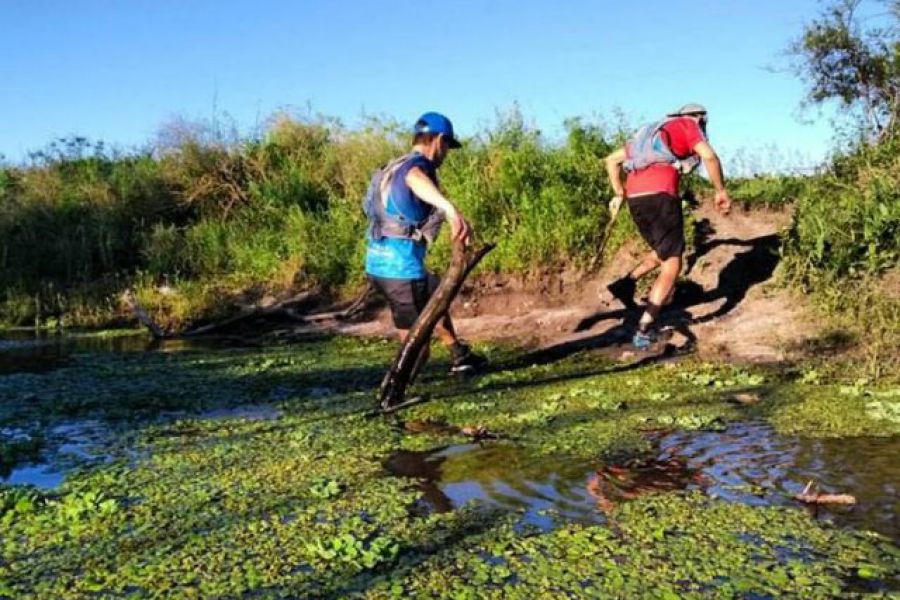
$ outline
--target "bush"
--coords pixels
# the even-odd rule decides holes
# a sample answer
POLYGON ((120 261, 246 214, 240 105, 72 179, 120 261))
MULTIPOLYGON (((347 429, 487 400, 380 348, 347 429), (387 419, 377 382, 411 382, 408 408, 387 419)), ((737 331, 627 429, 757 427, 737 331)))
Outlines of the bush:
POLYGON ((830 279, 878 274, 897 264, 900 257, 900 152, 900 137, 895 136, 882 145, 861 145, 855 152, 837 158, 828 174, 809 182, 800 195, 793 226, 786 243, 786 253, 791 271, 803 284, 810 285, 820 278, 830 279))

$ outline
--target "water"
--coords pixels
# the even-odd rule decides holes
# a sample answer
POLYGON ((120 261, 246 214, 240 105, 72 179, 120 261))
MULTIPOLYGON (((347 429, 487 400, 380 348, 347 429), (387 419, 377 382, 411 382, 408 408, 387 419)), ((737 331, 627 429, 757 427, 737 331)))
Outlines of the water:
POLYGON ((448 511, 475 499, 489 507, 521 512, 523 522, 548 530, 558 521, 603 522, 606 513, 619 503, 647 493, 699 489, 712 496, 736 502, 760 506, 801 505, 792 496, 801 492, 809 480, 817 481, 821 492, 853 494, 857 500, 856 506, 820 506, 808 508, 816 518, 832 520, 841 525, 877 531, 900 541, 900 499, 897 494, 900 481, 900 437, 874 438, 805 439, 780 436, 765 422, 734 423, 721 432, 677 432, 653 434, 655 453, 618 464, 550 457, 530 457, 525 450, 505 444, 452 446, 432 452, 398 452, 384 463, 389 473, 420 479, 424 510, 448 511))
MULTIPOLYGON (((81 419, 62 422, 50 427, 44 433, 44 444, 40 454, 41 458, 39 462, 26 462, 18 464, 5 473, 0 472, 0 482, 8 484, 28 484, 47 489, 56 487, 62 483, 67 472, 77 466, 106 462, 111 459, 108 448, 112 433, 107 425, 97 419, 81 419)), ((6 439, 13 439, 25 434, 20 430, 5 428, 0 431, 6 439)))
MULTIPOLYGON (((127 332, 106 336, 72 333, 63 334, 30 330, 5 330, 0 333, 0 376, 20 372, 43 373, 73 365, 72 355, 87 353, 103 354, 116 353, 171 352, 222 347, 222 340, 154 340, 142 331, 127 332)), ((38 456, 31 461, 20 462, 5 471, 0 470, 0 483, 13 484, 28 484, 47 489, 58 487, 73 467, 104 463, 112 459, 113 445, 122 432, 112 429, 109 424, 95 419, 72 419, 41 428, 40 433, 44 440, 38 456)), ((180 411, 159 415, 158 422, 187 418, 212 419, 239 419, 254 420, 279 418, 281 412, 270 404, 247 404, 234 407, 220 407, 198 414, 180 411)), ((0 439, 13 440, 30 434, 22 428, 0 427, 0 439)))
POLYGON ((120 353, 156 351, 163 352, 171 352, 194 349, 206 349, 219 347, 223 344, 222 340, 211 339, 185 340, 154 340, 145 332, 138 330, 106 336, 93 334, 63 333, 19 329, 17 330, 0 330, 0 375, 21 372, 43 373, 67 366, 73 353, 120 353))

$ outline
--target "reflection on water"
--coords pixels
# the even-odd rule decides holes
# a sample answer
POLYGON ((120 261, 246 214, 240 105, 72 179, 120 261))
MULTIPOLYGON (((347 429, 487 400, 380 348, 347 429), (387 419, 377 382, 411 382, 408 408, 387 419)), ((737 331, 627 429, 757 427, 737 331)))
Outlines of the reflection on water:
POLYGON ((563 518, 580 522, 596 522, 602 519, 585 485, 586 475, 599 467, 599 463, 543 457, 539 460, 535 460, 516 447, 505 445, 491 445, 480 447, 474 443, 445 448, 436 452, 400 451, 388 458, 385 466, 392 474, 422 479, 421 485, 427 510, 448 511, 471 500, 478 500, 488 505, 521 512, 525 523, 545 529, 552 528, 555 514, 563 518))
POLYGON ((855 507, 821 506, 816 509, 819 517, 835 519, 839 523, 881 532, 900 540, 900 498, 897 493, 900 482, 900 437, 883 438, 869 437, 814 439, 785 437, 777 434, 765 423, 735 423, 724 432, 676 432, 660 440, 663 451, 688 457, 691 465, 699 469, 713 482, 709 492, 726 499, 755 505, 796 504, 792 497, 803 490, 809 480, 817 481, 822 492, 852 494, 858 499, 855 507))
MULTIPOLYGON (((4 472, 0 470, 0 482, 8 484, 28 484, 43 488, 52 488, 58 486, 63 480, 67 471, 76 466, 100 463, 110 460, 108 448, 112 433, 107 425, 97 419, 82 419, 69 421, 54 425, 42 433, 44 440, 41 452, 41 462, 19 464, 4 472)), ((0 433, 8 439, 15 439, 17 431, 11 428, 3 428, 0 433)))
POLYGON ((797 439, 778 435, 770 426, 762 422, 734 423, 722 432, 678 432, 654 434, 655 455, 615 464, 550 457, 533 457, 521 448, 508 445, 459 445, 432 452, 397 452, 384 463, 389 473, 419 479, 426 509, 445 512, 475 499, 488 506, 521 512, 524 522, 548 529, 559 519, 598 523, 615 504, 644 494, 683 489, 701 489, 711 496, 753 505, 798 505, 791 497, 802 490, 809 480, 816 480, 823 492, 848 493, 857 497, 856 507, 817 507, 815 517, 833 519, 840 524, 878 531, 900 540, 898 485, 900 481, 900 437, 886 438, 797 439))
POLYGON ((81 353, 121 353, 154 351, 163 352, 175 352, 184 350, 217 348, 225 344, 233 345, 233 341, 210 338, 191 340, 176 339, 166 340, 154 340, 145 332, 138 330, 131 332, 117 332, 112 335, 68 332, 64 333, 19 329, 21 330, 0 330, 0 375, 18 372, 29 372, 38 373, 51 371, 68 365, 70 355, 81 353))

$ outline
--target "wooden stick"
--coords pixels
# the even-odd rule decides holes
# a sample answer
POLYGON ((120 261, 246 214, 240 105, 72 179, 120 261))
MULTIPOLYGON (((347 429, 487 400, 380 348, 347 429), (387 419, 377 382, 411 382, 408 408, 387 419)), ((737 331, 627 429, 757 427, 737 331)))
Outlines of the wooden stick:
POLYGON ((611 233, 616 221, 617 216, 621 209, 621 206, 620 209, 610 215, 610 219, 605 228, 599 249, 597 251, 593 259, 589 262, 588 270, 592 271, 596 269, 602 261, 604 252, 608 241, 609 241, 611 233))
POLYGON ((411 329, 405 341, 398 351, 391 367, 383 379, 378 394, 378 403, 382 410, 390 410, 396 405, 403 403, 406 389, 413 379, 418 359, 429 343, 435 326, 445 315, 467 276, 483 258, 495 245, 490 243, 473 250, 467 250, 462 243, 456 242, 453 246, 450 267, 411 329))

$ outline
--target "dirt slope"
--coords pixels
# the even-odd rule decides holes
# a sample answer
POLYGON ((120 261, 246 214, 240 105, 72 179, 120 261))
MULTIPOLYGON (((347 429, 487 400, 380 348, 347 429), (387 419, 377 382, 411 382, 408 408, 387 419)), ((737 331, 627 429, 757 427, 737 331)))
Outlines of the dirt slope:
MULTIPOLYGON (((778 261, 779 234, 790 222, 790 214, 782 211, 737 211, 724 218, 706 205, 695 213, 694 240, 696 251, 688 255, 673 305, 665 310, 661 319, 674 332, 670 343, 680 347, 692 340, 699 355, 743 361, 776 361, 788 357, 790 347, 815 332, 815 324, 808 315, 803 298, 795 297, 771 284, 778 261)), ((460 335, 471 340, 501 341, 539 350, 564 354, 582 349, 604 349, 620 355, 630 352, 629 331, 639 313, 627 311, 605 291, 605 285, 631 268, 639 259, 642 248, 635 243, 620 249, 598 275, 586 276, 573 272, 545 276, 538 284, 527 285, 513 279, 482 278, 468 284, 452 310, 460 335)), ((361 335, 391 335, 391 325, 388 310, 381 310, 372 320, 335 326, 339 332, 361 335)))

